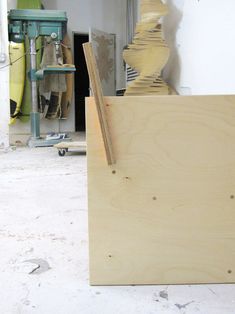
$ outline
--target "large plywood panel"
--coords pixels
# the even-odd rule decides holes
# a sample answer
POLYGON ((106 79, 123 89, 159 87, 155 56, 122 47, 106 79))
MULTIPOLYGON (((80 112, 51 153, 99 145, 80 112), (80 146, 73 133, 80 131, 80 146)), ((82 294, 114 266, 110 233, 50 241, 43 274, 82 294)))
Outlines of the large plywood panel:
POLYGON ((111 167, 107 165, 97 113, 93 98, 87 99, 88 186, 89 209, 90 275, 91 285, 149 284, 235 283, 235 96, 148 96, 146 97, 120 97, 106 98, 106 106, 116 164, 111 167))

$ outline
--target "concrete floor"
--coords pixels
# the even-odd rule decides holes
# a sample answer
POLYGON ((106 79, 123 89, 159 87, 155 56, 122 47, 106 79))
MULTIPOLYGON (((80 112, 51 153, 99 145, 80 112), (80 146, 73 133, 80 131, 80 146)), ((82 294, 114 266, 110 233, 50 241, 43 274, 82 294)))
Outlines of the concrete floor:
POLYGON ((224 314, 235 313, 235 286, 231 285, 189 286, 90 287, 88 281, 88 259, 87 200, 86 156, 74 154, 61 158, 53 148, 39 149, 30 149, 21 147, 7 153, 0 153, 0 275, 0 314, 105 314, 161 314, 182 313, 224 314))

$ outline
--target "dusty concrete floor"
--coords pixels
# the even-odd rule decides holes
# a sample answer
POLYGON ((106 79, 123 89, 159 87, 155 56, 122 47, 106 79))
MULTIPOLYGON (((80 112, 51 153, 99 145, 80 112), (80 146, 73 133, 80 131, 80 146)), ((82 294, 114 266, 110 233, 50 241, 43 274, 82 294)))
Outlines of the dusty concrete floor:
POLYGON ((187 286, 106 287, 90 287, 88 281, 88 258, 86 180, 86 157, 73 154, 62 158, 58 157, 57 153, 53 148, 39 149, 18 148, 14 151, 0 154, 0 246, 1 250, 0 259, 0 314, 95 314, 161 314, 182 313, 224 314, 235 313, 235 285, 187 286))

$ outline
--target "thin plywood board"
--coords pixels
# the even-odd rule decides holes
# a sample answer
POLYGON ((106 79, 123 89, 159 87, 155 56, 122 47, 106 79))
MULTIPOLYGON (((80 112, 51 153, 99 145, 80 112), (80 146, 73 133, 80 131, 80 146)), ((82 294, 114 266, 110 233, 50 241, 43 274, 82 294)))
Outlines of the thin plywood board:
POLYGON ((109 96, 116 95, 116 69, 115 65, 116 55, 116 49, 115 45, 116 38, 114 34, 110 34, 94 28, 89 29, 89 40, 92 44, 94 51, 98 67, 100 77, 102 86, 103 94, 109 96))
POLYGON ((107 166, 104 148, 94 98, 87 99, 88 186, 89 210, 90 279, 92 285, 161 284, 235 283, 235 96, 140 96, 138 97, 112 97, 105 100, 112 141, 116 162, 115 166, 107 166))

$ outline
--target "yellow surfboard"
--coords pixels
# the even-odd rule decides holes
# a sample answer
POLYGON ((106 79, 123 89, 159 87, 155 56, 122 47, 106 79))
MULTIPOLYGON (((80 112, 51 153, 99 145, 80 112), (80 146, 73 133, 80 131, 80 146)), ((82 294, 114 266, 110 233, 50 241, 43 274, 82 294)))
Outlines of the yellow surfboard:
POLYGON ((11 115, 10 124, 13 124, 15 121, 20 112, 23 96, 25 80, 25 47, 24 43, 20 43, 10 42, 9 48, 10 60, 11 65, 10 68, 10 91, 11 111, 11 115))

